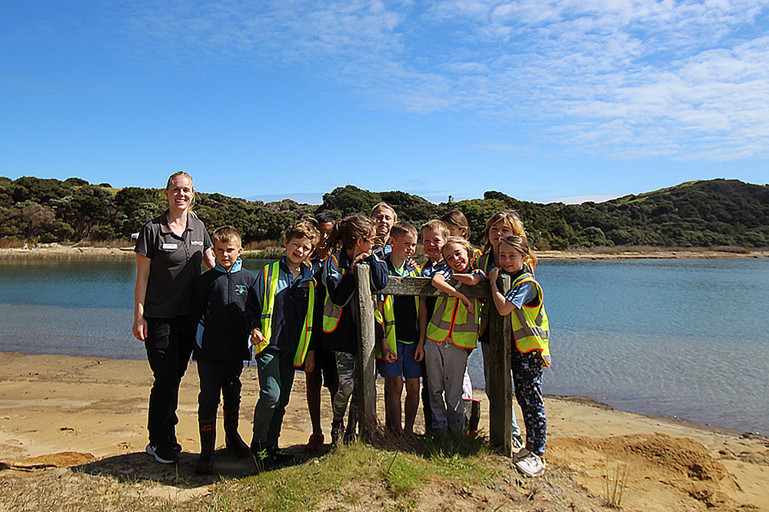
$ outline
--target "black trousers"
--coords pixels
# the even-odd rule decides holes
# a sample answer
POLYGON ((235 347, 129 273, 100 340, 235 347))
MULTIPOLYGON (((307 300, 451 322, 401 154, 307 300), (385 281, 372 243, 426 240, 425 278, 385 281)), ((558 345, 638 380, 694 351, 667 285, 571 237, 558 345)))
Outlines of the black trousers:
POLYGON ((210 420, 216 418, 220 395, 223 399, 223 407, 225 411, 239 410, 241 387, 240 375, 243 367, 243 359, 235 359, 211 360, 197 360, 197 365, 200 384, 200 392, 198 396, 198 420, 210 420))
POLYGON ((188 365, 195 341, 196 325, 190 315, 172 318, 147 318, 148 328, 148 336, 145 344, 148 360, 154 379, 149 398, 148 427, 150 444, 157 446, 170 446, 171 436, 178 421, 177 414, 179 385, 188 365))

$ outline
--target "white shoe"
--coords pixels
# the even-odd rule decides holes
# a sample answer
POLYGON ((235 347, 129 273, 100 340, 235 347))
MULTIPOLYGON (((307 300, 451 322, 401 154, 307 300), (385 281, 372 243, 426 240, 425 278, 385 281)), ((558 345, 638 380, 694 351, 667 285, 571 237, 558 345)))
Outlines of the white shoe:
POLYGON ((517 469, 529 477, 538 477, 542 475, 546 468, 546 462, 538 455, 530 452, 524 448, 518 455, 520 456, 514 458, 514 463, 517 469))

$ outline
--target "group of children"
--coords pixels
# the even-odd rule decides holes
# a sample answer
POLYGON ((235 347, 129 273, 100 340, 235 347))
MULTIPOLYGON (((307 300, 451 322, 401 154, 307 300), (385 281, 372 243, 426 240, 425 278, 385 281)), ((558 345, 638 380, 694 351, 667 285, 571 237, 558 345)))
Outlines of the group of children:
POLYGON ((372 290, 383 290, 390 276, 430 276, 433 286, 444 294, 437 297, 376 296, 375 330, 379 372, 385 379, 386 426, 393 433, 413 433, 422 381, 426 431, 467 432, 464 395, 467 399, 467 359, 479 340, 488 345, 485 329, 489 306, 511 319, 513 336, 511 359, 516 397, 523 411, 527 441, 524 447, 513 415, 514 446, 521 449, 515 457, 516 467, 529 476, 541 476, 545 468, 546 420, 541 388, 542 368, 550 365, 548 320, 543 305, 542 289, 533 277, 536 258, 530 251, 521 221, 514 212, 500 212, 488 220, 484 235, 485 251, 474 250, 467 240, 469 226, 463 214, 456 210, 421 226, 422 246, 427 259, 420 268, 414 260, 420 232, 411 224, 400 222, 391 206, 380 202, 369 217, 354 214, 338 221, 325 215, 295 223, 285 231, 285 256, 254 275, 242 268, 240 234, 229 225, 215 230, 212 235, 216 266, 201 276, 195 289, 196 315, 204 326, 194 353, 200 377, 199 416, 201 451, 196 470, 205 475, 213 470, 216 413, 220 394, 223 398, 225 445, 240 456, 253 456, 266 467, 286 464, 292 457, 277 447, 282 423, 297 368, 306 372, 307 400, 313 431, 306 449, 314 451, 325 443, 320 420, 321 384, 325 382, 332 399, 331 443, 351 442, 357 435, 357 405, 354 391, 359 320, 356 316, 356 265, 368 263, 372 290), (253 346, 261 391, 254 412, 252 441, 249 446, 238 436, 241 361, 248 358, 247 338, 253 346), (458 282, 471 287, 489 279, 492 292, 492 300, 469 299, 456 286, 458 282), (496 284, 500 271, 511 275, 511 290, 500 290, 496 284), (406 391, 405 409, 402 405, 403 387, 406 391))

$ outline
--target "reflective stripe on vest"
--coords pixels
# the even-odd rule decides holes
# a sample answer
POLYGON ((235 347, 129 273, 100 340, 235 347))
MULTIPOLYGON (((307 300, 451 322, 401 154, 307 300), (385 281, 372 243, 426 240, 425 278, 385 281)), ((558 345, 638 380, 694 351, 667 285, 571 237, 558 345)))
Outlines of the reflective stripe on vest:
MULTIPOLYGON (((343 306, 338 306, 334 304, 327 291, 323 308, 323 332, 328 333, 333 332, 337 327, 341 318, 343 306)), ((339 267, 337 256, 333 254, 328 257, 333 259, 334 263, 344 277, 345 269, 339 267)))
MULTIPOLYGON (((394 304, 393 296, 388 295, 384 297, 383 308, 383 314, 381 317, 376 315, 378 322, 382 324, 385 335, 386 344, 391 351, 395 354, 397 359, 397 334, 395 325, 394 304)), ((376 357, 381 359, 383 357, 381 345, 377 343, 376 348, 376 357)), ((406 277, 419 277, 418 270, 412 270, 407 273, 406 277)), ((420 300, 419 296, 414 296, 416 310, 418 314, 420 300)))
POLYGON ((538 282, 529 273, 524 273, 516 279, 512 285, 512 289, 526 282, 532 282, 535 286, 537 291, 538 305, 529 307, 525 305, 521 308, 515 308, 510 316, 512 324, 513 336, 516 347, 522 354, 535 350, 539 350, 545 365, 550 368, 551 362, 549 347, 549 321, 544 306, 542 289, 538 282))
MULTIPOLYGON (((261 331, 265 340, 255 346, 255 354, 261 353, 270 343, 272 336, 272 319, 274 311, 275 299, 277 294, 279 271, 279 260, 263 268, 265 286, 263 298, 263 306, 261 316, 261 331)), ((302 365, 307 353, 312 332, 314 306, 315 302, 315 283, 312 279, 308 284, 308 302, 307 313, 303 324, 293 362, 294 366, 298 367, 302 365)))
POLYGON ((255 346, 255 354, 259 354, 269 345, 272 334, 272 318, 279 275, 279 260, 273 263, 265 266, 262 271, 264 285, 262 310, 260 318, 261 326, 261 331, 263 335, 263 341, 259 343, 255 346))
POLYGON ((473 299, 474 305, 474 313, 470 314, 462 302, 453 297, 439 296, 436 302, 436 306, 431 320, 427 327, 426 339, 441 343, 450 338, 454 345, 461 348, 473 349, 477 347, 478 331, 480 320, 480 303, 477 299, 473 299))

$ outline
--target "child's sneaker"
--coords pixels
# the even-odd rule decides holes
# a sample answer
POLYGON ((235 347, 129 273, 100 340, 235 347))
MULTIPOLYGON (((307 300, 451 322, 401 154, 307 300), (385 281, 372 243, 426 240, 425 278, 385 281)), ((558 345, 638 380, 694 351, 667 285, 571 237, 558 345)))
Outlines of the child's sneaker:
POLYGON ((268 447, 267 452, 272 466, 284 466, 292 464, 296 459, 293 455, 274 446, 275 447, 268 447))
POLYGON ((179 459, 177 453, 170 447, 166 447, 159 445, 148 444, 145 449, 146 453, 154 457, 157 462, 163 464, 170 464, 177 463, 179 459))
POLYGON ((529 477, 538 477, 542 475, 546 468, 546 463, 540 456, 531 452, 528 449, 524 448, 514 457, 514 463, 517 469, 529 477))
POLYGON ((525 445, 522 438, 520 434, 513 434, 512 437, 511 441, 512 449, 515 451, 519 451, 524 448, 525 445))

